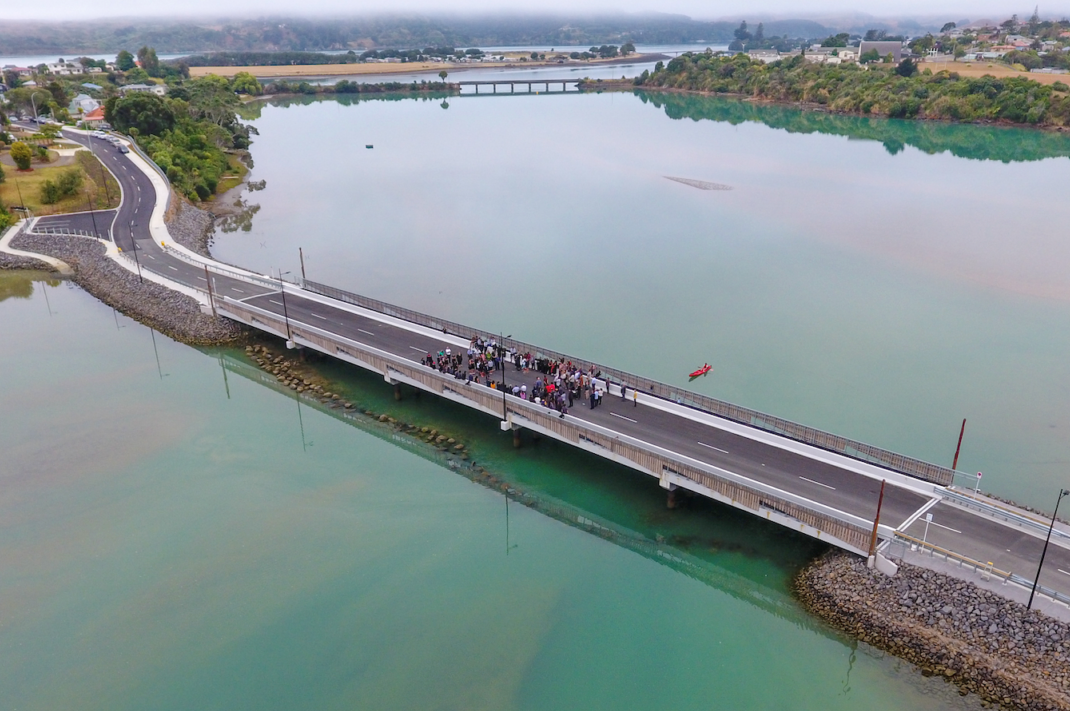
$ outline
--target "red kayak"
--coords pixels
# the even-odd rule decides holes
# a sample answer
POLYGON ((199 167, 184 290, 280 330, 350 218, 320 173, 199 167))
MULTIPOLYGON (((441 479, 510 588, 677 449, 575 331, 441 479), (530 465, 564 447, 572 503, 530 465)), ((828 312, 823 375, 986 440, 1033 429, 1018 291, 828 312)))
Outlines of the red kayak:
POLYGON ((711 370, 712 370, 712 366, 707 363, 702 367, 690 373, 689 377, 694 378, 705 375, 711 370))

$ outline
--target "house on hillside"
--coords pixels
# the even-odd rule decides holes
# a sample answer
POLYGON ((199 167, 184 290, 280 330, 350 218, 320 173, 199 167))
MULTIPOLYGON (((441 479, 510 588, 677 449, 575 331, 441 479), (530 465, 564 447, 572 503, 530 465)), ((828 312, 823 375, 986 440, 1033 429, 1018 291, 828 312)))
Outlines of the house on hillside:
POLYGON ((866 41, 862 40, 858 49, 859 56, 865 55, 868 52, 875 50, 882 59, 891 53, 894 62, 900 62, 903 57, 903 46, 902 42, 896 41, 866 41))
POLYGON ((130 84, 118 88, 123 96, 125 96, 130 93, 144 92, 148 93, 152 93, 162 97, 167 93, 167 87, 163 85, 153 84, 130 84))
POLYGON ((777 61, 781 58, 779 51, 774 49, 772 50, 761 49, 759 50, 751 50, 746 53, 753 60, 765 63, 769 63, 777 61))
POLYGON ((86 128, 93 129, 99 128, 105 122, 104 115, 104 111, 103 107, 98 107, 85 115, 82 119, 83 126, 86 128))
POLYGON ((79 94, 69 103, 68 110, 71 115, 86 114, 100 107, 100 102, 86 94, 79 94))

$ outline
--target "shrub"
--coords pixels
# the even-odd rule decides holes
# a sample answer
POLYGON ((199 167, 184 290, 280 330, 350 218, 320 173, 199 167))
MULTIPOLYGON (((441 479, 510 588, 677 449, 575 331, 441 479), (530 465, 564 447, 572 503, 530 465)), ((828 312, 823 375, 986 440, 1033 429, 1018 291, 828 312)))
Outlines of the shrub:
POLYGON ((10 152, 12 158, 19 170, 30 170, 33 152, 29 145, 23 142, 17 142, 12 145, 10 152))

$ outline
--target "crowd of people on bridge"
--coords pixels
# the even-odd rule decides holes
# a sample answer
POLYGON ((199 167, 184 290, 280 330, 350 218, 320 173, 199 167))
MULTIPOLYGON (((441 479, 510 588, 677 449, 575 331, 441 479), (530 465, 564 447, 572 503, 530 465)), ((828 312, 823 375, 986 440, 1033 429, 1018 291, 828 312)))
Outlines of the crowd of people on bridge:
POLYGON ((529 393, 526 383, 507 387, 506 392, 522 400, 528 400, 556 411, 562 419, 577 400, 591 408, 599 407, 607 384, 600 379, 601 373, 592 365, 586 370, 563 358, 557 360, 535 357, 530 352, 522 353, 515 348, 506 348, 495 340, 473 336, 466 352, 455 352, 449 346, 435 354, 429 353, 420 361, 425 365, 469 384, 475 382, 496 389, 503 387, 504 377, 496 378, 495 374, 512 364, 516 372, 539 373, 529 393))

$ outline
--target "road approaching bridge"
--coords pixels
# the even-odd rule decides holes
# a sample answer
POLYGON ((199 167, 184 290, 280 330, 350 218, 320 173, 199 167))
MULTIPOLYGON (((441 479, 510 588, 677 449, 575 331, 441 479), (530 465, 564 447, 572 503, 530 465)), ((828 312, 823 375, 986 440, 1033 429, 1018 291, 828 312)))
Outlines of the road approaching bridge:
MULTIPOLYGON (((948 469, 508 337, 501 346, 550 360, 565 359, 585 369, 593 366, 608 394, 600 408, 577 405, 566 416, 498 388, 459 379, 421 363, 423 357, 449 348, 465 352, 472 338, 497 339, 494 334, 303 279, 294 284, 217 262, 170 243, 162 217, 170 194, 165 176, 135 151, 123 155, 109 146, 96 152, 123 187, 123 202, 115 213, 112 233, 128 255, 136 247, 141 267, 201 300, 204 308, 286 341, 290 348, 310 348, 376 373, 400 390, 403 385, 429 392, 496 418, 504 430, 537 432, 649 475, 668 491, 686 489, 863 556, 870 554, 874 529, 882 547, 894 541, 938 553, 984 574, 1020 583, 1034 575, 1047 524, 1026 512, 980 499, 953 487, 953 473, 948 469)), ((1058 526, 1041 581, 1050 596, 1070 585, 1070 534, 1058 526)), ((516 371, 509 366, 494 377, 531 389, 537 373, 516 371)), ((51 218, 39 218, 30 229, 47 230, 51 218)), ((71 132, 71 138, 86 142, 85 134, 71 132)))

